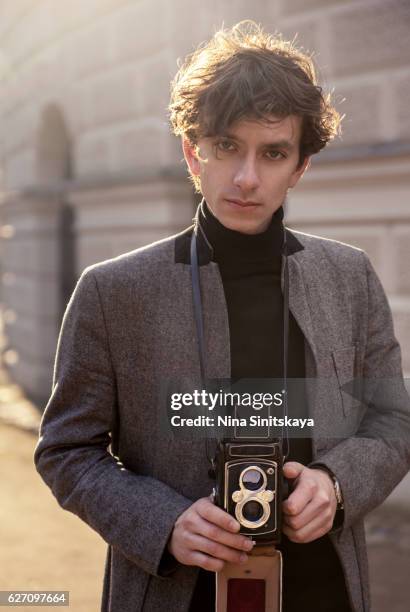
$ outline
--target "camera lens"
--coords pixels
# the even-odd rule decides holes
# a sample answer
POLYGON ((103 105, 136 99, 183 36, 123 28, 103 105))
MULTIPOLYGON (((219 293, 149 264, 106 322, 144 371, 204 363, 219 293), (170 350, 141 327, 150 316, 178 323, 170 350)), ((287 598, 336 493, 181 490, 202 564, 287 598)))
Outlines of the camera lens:
POLYGON ((248 490, 255 491, 259 489, 263 486, 264 482, 264 478, 262 472, 256 469, 251 468, 245 471, 242 476, 242 482, 244 487, 248 490))
POLYGON ((258 501, 252 500, 245 503, 243 507, 242 512, 244 519, 251 522, 255 522, 260 520, 264 514, 264 510, 262 505, 258 501))

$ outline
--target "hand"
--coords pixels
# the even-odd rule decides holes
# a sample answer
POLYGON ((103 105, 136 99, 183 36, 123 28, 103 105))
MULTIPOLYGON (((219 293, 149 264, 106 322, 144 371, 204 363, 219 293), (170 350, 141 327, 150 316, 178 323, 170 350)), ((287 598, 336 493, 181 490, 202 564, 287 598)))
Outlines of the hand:
POLYGON ((251 539, 238 534, 240 527, 239 523, 225 511, 213 504, 209 498, 201 498, 194 503, 177 518, 168 546, 169 552, 182 564, 198 566, 206 570, 217 572, 222 570, 226 561, 233 563, 246 563, 248 557, 244 551, 248 552, 252 549, 254 544, 251 539))
POLYGON ((332 527, 337 507, 337 502, 332 480, 326 471, 318 469, 311 469, 297 462, 289 462, 284 465, 284 474, 286 478, 296 479, 296 486, 290 496, 282 503, 283 517, 283 531, 291 541, 298 543, 308 543, 326 534, 332 527))

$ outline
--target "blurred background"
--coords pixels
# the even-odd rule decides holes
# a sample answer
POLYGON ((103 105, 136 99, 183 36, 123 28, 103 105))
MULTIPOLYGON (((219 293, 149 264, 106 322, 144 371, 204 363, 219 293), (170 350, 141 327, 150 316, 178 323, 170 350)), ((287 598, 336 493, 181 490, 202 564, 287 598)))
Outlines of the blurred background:
MULTIPOLYGON (((163 238, 189 225, 198 201, 187 178, 179 141, 170 132, 166 117, 170 81, 177 71, 177 62, 223 25, 229 27, 243 19, 254 19, 270 32, 280 32, 314 54, 323 86, 334 90, 340 113, 344 113, 343 136, 314 158, 311 168, 293 192, 287 206, 287 223, 290 227, 350 243, 366 250, 382 280, 393 311, 396 333, 402 347, 405 376, 410 374, 410 56, 410 4, 409 0, 213 0, 195 3, 184 0, 0 0, 0 277, 2 378, 0 415, 33 431, 50 392, 55 350, 62 314, 79 275, 85 266, 163 238)), ((407 610, 410 591, 405 581, 397 580, 404 565, 410 567, 410 522, 405 511, 410 505, 410 482, 405 480, 368 524, 377 609, 407 610), (384 588, 388 564, 395 587, 384 588), (383 568, 385 578, 376 578, 383 568)), ((5 425, 8 443, 3 441, 3 454, 25 447, 23 442, 9 445, 12 429, 5 425)))

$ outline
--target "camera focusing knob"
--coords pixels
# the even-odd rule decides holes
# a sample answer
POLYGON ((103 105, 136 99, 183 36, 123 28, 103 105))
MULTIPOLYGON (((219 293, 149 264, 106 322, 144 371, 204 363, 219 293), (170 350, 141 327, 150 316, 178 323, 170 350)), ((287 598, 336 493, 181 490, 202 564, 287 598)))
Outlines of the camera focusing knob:
POLYGON ((237 490, 232 493, 232 500, 236 503, 238 503, 242 501, 243 497, 243 493, 241 490, 237 490))
POLYGON ((273 501, 275 494, 275 492, 270 490, 265 490, 259 494, 259 497, 263 499, 263 501, 265 501, 269 503, 273 501))

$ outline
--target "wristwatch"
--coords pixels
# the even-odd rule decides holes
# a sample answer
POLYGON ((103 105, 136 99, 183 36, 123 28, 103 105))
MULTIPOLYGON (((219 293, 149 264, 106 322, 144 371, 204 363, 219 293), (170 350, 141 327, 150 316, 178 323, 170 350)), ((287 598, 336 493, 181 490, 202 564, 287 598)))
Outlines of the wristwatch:
POLYGON ((329 471, 329 475, 332 479, 337 503, 337 509, 340 510, 344 509, 344 502, 342 493, 341 488, 339 482, 335 476, 334 475, 334 474, 329 471))

